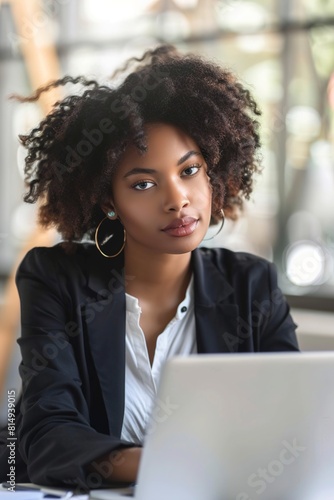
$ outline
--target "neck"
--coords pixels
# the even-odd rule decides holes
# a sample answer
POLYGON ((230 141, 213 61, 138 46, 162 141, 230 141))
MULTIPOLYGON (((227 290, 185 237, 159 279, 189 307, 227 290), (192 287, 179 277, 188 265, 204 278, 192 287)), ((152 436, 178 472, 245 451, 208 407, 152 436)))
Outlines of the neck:
POLYGON ((143 288, 149 287, 152 289, 162 288, 166 293, 169 289, 187 286, 190 278, 191 271, 190 267, 191 251, 184 254, 165 254, 153 253, 147 256, 147 250, 143 256, 140 252, 129 252, 125 247, 125 270, 127 275, 134 276, 130 283, 131 290, 126 290, 130 293, 134 292, 139 289, 143 290, 143 288))

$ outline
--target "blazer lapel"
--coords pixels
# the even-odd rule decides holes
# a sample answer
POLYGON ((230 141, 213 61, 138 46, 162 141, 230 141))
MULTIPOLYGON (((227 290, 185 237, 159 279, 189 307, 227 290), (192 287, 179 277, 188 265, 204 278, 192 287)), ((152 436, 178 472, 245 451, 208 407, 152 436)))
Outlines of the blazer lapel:
MULTIPOLYGON (((94 246, 90 252, 87 261, 87 286, 96 293, 95 298, 82 306, 82 314, 96 371, 99 379, 108 417, 110 432, 116 435, 120 435, 122 426, 124 409, 125 360, 125 315, 126 311, 125 294, 125 288, 126 280, 131 278, 124 275, 124 262, 122 256, 110 260, 100 255, 94 246)), ((212 257, 202 249, 195 249, 192 254, 192 262, 194 273, 195 299, 195 316, 198 353, 207 353, 237 352, 239 343, 237 331, 239 308, 232 303, 233 289, 226 279, 223 273, 212 261, 212 257)))
POLYGON ((108 417, 110 432, 117 435, 121 433, 124 409, 125 358, 125 310, 126 312, 124 267, 122 257, 111 260, 102 256, 94 249, 87 263, 88 287, 96 292, 96 299, 83 306, 82 311, 94 364, 99 380, 108 417))
POLYGON ((238 306, 232 303, 233 297, 233 288, 228 282, 222 271, 213 263, 212 259, 211 250, 207 251, 200 248, 193 251, 192 256, 192 262, 194 273, 195 299, 195 317, 196 325, 197 345, 199 353, 212 353, 237 352, 239 343, 238 328, 238 320, 239 310, 238 306))

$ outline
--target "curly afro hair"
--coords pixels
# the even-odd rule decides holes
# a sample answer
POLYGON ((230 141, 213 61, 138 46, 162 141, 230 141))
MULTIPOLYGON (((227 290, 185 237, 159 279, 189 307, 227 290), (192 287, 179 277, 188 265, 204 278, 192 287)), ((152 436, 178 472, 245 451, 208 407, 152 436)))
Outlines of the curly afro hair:
POLYGON ((248 200, 253 186, 253 174, 260 170, 257 149, 260 145, 256 116, 261 114, 249 91, 238 82, 234 74, 214 63, 192 54, 182 55, 171 45, 163 45, 153 50, 149 50, 140 58, 131 58, 122 69, 113 74, 126 73, 119 85, 101 85, 96 81, 81 77, 74 78, 67 76, 38 89, 31 97, 18 98, 22 101, 36 101, 44 91, 69 83, 83 85, 81 94, 71 95, 56 103, 51 113, 27 135, 20 136, 21 141, 28 151, 25 162, 25 174, 28 190, 24 197, 25 202, 33 203, 40 199, 39 222, 45 227, 54 226, 68 243, 92 237, 95 229, 104 216, 101 206, 110 200, 112 177, 124 151, 129 144, 133 143, 143 155, 147 149, 145 124, 151 122, 162 122, 176 126, 193 138, 198 145, 206 161, 213 192, 212 211, 212 220, 216 222, 220 219, 222 207, 227 217, 236 218, 244 197, 248 200))

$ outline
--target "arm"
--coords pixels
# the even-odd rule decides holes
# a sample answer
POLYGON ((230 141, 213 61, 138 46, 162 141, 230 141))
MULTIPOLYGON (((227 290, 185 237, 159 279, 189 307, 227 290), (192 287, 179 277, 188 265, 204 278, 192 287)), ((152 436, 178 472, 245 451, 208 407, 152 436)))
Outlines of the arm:
MULTIPOLYGON (((111 477, 104 469, 98 468, 98 458, 108 456, 119 449, 134 446, 116 437, 99 432, 90 425, 91 413, 94 409, 89 401, 94 397, 88 392, 87 385, 90 377, 84 362, 89 353, 85 351, 83 332, 79 331, 75 338, 68 333, 67 326, 72 319, 72 296, 60 282, 59 277, 61 270, 52 251, 41 248, 33 250, 27 254, 18 271, 17 282, 21 303, 22 336, 19 340, 22 356, 20 371, 23 383, 22 406, 22 424, 19 430, 20 452, 27 463, 30 480, 42 484, 62 484, 87 488, 98 487, 118 478, 117 473, 111 477)), ((125 454, 123 464, 114 467, 115 471, 126 469, 129 459, 129 468, 134 471, 133 460, 136 454, 130 454, 131 459, 125 454)), ((98 391, 99 387, 93 388, 91 392, 98 391)))

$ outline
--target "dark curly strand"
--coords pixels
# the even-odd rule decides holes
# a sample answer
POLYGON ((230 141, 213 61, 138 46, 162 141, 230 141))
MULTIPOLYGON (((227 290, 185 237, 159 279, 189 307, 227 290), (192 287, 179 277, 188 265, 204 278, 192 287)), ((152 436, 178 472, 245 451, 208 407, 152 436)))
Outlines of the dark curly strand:
POLYGON ((208 165, 208 172, 213 189, 213 217, 219 220, 221 207, 229 218, 235 218, 243 197, 248 199, 252 189, 252 175, 260 169, 256 151, 259 146, 258 123, 254 117, 261 114, 249 92, 238 82, 232 73, 195 55, 182 55, 172 46, 165 45, 148 51, 140 58, 131 58, 119 72, 128 72, 123 82, 116 87, 98 84, 83 77, 74 78, 67 76, 39 89, 30 97, 21 101, 33 101, 49 89, 70 83, 83 85, 84 89, 81 95, 72 95, 56 103, 52 112, 28 135, 20 136, 23 145, 28 149, 25 171, 26 179, 29 190, 23 199, 31 203, 42 200, 39 216, 40 222, 44 227, 54 225, 66 241, 81 240, 86 234, 90 237, 103 216, 100 205, 107 202, 110 197, 112 176, 127 145, 132 141, 143 154, 147 149, 144 125, 149 122, 164 122, 179 127, 197 142, 208 165))

